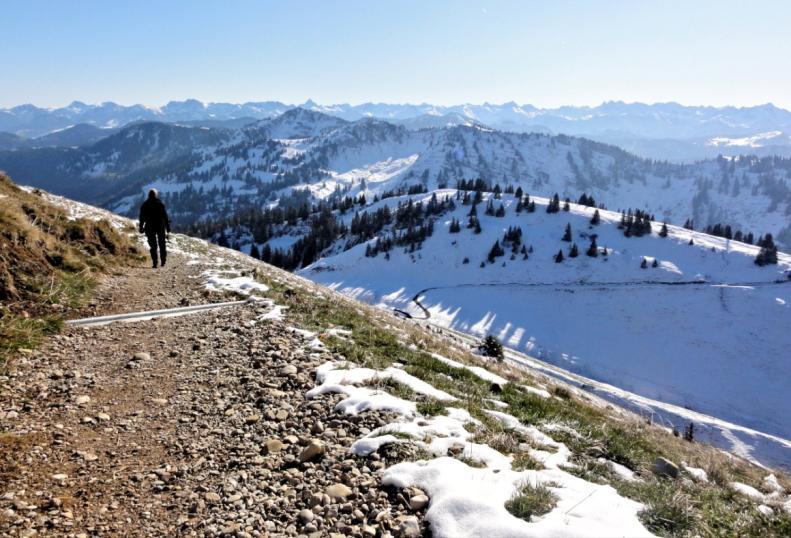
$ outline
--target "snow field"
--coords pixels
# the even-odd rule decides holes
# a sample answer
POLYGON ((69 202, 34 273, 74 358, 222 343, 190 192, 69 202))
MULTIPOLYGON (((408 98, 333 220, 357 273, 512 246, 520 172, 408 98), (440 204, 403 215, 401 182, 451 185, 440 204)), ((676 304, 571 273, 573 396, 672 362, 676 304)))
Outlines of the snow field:
MULTIPOLYGON (((428 312, 430 323, 479 338, 492 333, 507 346, 571 373, 638 395, 647 414, 654 415, 658 406, 674 405, 679 412, 658 411, 680 429, 701 418, 712 427, 701 437, 762 465, 791 467, 791 425, 788 415, 776 411, 789 405, 786 382, 791 376, 791 363, 783 359, 791 347, 791 285, 785 283, 791 267, 791 256, 780 254, 778 266, 758 267, 752 262, 759 248, 670 225, 666 239, 658 236, 660 225, 654 222, 652 236, 626 238, 617 227, 621 214, 600 209, 601 225, 589 224, 595 209, 571 204, 570 211, 547 215, 545 198, 530 196, 537 206, 536 212, 516 214, 514 197, 506 194, 493 205, 505 205, 504 219, 483 214, 490 195, 477 208, 483 231, 477 235, 465 227, 470 206, 460 205, 436 221, 433 235, 414 254, 394 247, 389 258, 364 256, 366 244, 327 256, 298 273, 353 298, 388 309, 399 309, 421 320, 427 313, 412 300, 414 296, 428 312), (522 243, 535 249, 526 261, 518 252, 511 261, 510 245, 504 245, 505 256, 479 267, 492 244, 511 226, 523 229, 522 243), (571 244, 560 239, 568 222, 581 256, 557 264, 552 257, 561 248, 566 255, 571 244), (598 234, 599 257, 591 258, 585 255, 592 233, 598 234), (462 223, 461 233, 449 234, 447 228, 454 217, 462 223), (659 260, 658 268, 640 268, 642 259, 659 260), (714 417, 721 422, 706 421, 705 416, 714 417)), ((371 205, 371 210, 408 199, 425 202, 433 193, 387 199, 371 205)), ((438 198, 455 195, 455 189, 436 190, 438 198)))

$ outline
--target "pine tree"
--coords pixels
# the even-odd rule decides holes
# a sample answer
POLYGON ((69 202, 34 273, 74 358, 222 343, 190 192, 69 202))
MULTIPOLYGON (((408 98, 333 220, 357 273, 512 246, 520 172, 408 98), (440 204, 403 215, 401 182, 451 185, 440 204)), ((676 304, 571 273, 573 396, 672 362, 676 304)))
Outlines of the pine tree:
POLYGON ((777 245, 775 245, 774 238, 771 233, 759 238, 757 245, 762 248, 755 258, 755 264, 762 267, 765 265, 773 265, 777 263, 777 245))
POLYGON ((268 263, 271 261, 272 255, 271 247, 267 244, 265 244, 262 251, 260 259, 265 262, 268 263))
POLYGON ((694 423, 690 422, 688 426, 685 428, 683 436, 684 440, 688 441, 689 442, 694 442, 694 423))
POLYGON ((567 223, 564 234, 562 237, 562 241, 569 242, 572 240, 572 232, 571 228, 570 223, 567 223))
POLYGON ((253 243, 251 248, 250 255, 252 257, 256 259, 260 259, 261 257, 260 251, 255 243, 253 243))
POLYGON ((452 233, 459 233, 461 230, 460 222, 455 218, 453 218, 450 224, 449 228, 449 232, 452 233))
POLYGON ((493 203, 492 199, 489 199, 485 211, 485 215, 490 216, 494 216, 495 212, 493 203))
POLYGON ((505 216, 505 211, 504 206, 505 205, 501 204, 500 205, 496 211, 495 216, 501 218, 505 216))
POLYGON ((598 255, 598 248, 596 239, 596 235, 592 236, 590 245, 587 251, 586 250, 586 255, 590 257, 597 257, 598 255))
POLYGON ((490 263, 493 263, 497 257, 504 255, 504 251, 497 240, 496 240, 489 253, 487 258, 490 263))
POLYGON ((563 262, 564 258, 562 250, 559 250, 557 254, 555 255, 554 259, 556 263, 560 263, 563 262))
POLYGON ((668 231, 667 224, 665 223, 663 223, 662 227, 659 233, 659 236, 664 238, 668 236, 668 231))
POLYGON ((570 200, 567 198, 566 197, 563 207, 563 211, 568 212, 570 211, 570 200))
POLYGON ((559 196, 556 192, 553 197, 550 201, 547 206, 546 212, 552 214, 550 213, 555 213, 559 212, 560 208, 560 203, 559 196))
POLYGON ((598 225, 600 222, 600 214, 598 209, 596 209, 591 219, 590 223, 593 225, 598 225))
POLYGON ((569 258, 576 258, 579 254, 577 246, 575 242, 571 247, 569 253, 569 258))
POLYGON ((504 360, 504 351, 502 343, 493 335, 487 335, 480 344, 479 349, 485 356, 494 358, 498 360, 504 360))
POLYGON ((658 266, 658 261, 655 257, 652 263, 652 266, 653 268, 657 268, 658 266))
POLYGON ((646 269, 648 266, 647 260, 644 256, 640 265, 640 266, 642 269, 646 269))
POLYGON ((776 245, 772 244, 769 246, 763 246, 759 252, 755 259, 755 264, 761 266, 769 265, 778 263, 778 250, 776 245))
POLYGON ((693 238, 689 238, 691 239, 689 240, 688 245, 694 245, 694 241, 693 238))

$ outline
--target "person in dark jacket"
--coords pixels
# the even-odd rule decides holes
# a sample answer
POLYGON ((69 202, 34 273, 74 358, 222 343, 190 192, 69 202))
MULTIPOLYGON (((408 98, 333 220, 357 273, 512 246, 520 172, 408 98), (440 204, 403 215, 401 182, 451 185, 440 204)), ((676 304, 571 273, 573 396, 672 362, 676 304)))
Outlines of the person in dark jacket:
POLYGON ((166 243, 166 233, 169 237, 170 229, 170 223, 164 203, 159 199, 156 189, 151 189, 148 194, 148 198, 142 205, 140 209, 139 224, 139 231, 146 234, 152 260, 153 268, 157 268, 159 260, 161 262, 161 266, 165 266, 167 256, 166 243))

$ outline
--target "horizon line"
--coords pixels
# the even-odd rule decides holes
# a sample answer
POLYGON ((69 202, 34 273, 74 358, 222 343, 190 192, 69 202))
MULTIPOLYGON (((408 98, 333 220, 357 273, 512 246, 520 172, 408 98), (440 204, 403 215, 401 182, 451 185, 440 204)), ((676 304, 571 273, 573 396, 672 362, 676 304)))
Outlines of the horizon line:
POLYGON ((640 101, 626 101, 619 99, 607 100, 595 105, 584 105, 568 104, 552 107, 543 107, 534 105, 530 103, 519 103, 513 100, 496 103, 486 101, 482 103, 464 102, 453 104, 437 104, 423 101, 419 103, 409 102, 368 101, 354 103, 350 102, 320 103, 310 97, 301 103, 289 103, 278 100, 249 100, 240 102, 224 101, 206 101, 195 98, 185 98, 180 100, 172 99, 161 105, 150 105, 139 102, 125 104, 110 100, 89 103, 75 99, 64 105, 40 106, 29 102, 10 106, 0 107, 0 110, 7 111, 22 107, 33 107, 40 110, 52 111, 67 108, 74 105, 83 105, 89 107, 98 107, 108 105, 117 105, 125 108, 140 107, 152 110, 158 110, 172 104, 192 102, 197 102, 205 106, 222 104, 240 106, 269 103, 278 104, 292 108, 303 108, 307 105, 326 107, 342 106, 359 107, 367 105, 382 106, 428 106, 440 108, 450 108, 466 106, 493 106, 500 107, 508 105, 531 108, 545 111, 566 108, 593 109, 612 104, 655 106, 662 105, 674 105, 686 108, 737 109, 750 109, 768 107, 790 112, 791 110, 775 104, 771 101, 757 104, 743 105, 728 104, 724 105, 692 104, 685 104, 675 100, 650 102, 640 101))

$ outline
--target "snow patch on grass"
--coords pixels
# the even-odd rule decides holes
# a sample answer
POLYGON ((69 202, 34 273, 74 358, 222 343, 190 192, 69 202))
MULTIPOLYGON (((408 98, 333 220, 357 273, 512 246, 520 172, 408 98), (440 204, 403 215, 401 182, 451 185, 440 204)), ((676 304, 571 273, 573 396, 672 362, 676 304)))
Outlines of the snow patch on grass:
POLYGON ((432 498, 426 517, 435 536, 473 537, 477 536, 500 537, 521 537, 578 536, 582 537, 623 536, 637 537, 652 536, 642 525, 637 516, 643 505, 620 496, 612 487, 593 484, 557 469, 519 472, 508 469, 493 470, 472 468, 453 458, 443 457, 428 461, 399 463, 387 469, 382 480, 383 484, 403 488, 417 485, 432 498), (505 504, 526 482, 535 487, 542 485, 549 488, 558 498, 557 505, 547 514, 529 522, 514 517, 505 509, 505 504))
MULTIPOLYGON (((515 416, 497 411, 483 411, 510 429, 523 435, 548 450, 531 449, 528 453, 546 465, 544 470, 513 471, 512 456, 501 453, 488 445, 469 441, 475 435, 464 426, 471 424, 482 426, 467 410, 452 407, 446 408, 447 415, 425 417, 417 413, 416 403, 380 391, 355 385, 379 379, 393 379, 410 387, 414 392, 435 397, 445 393, 397 368, 391 367, 381 371, 356 366, 347 362, 330 362, 320 365, 316 373, 319 385, 307 393, 308 398, 331 392, 347 394, 335 409, 347 413, 358 413, 368 409, 395 411, 403 416, 394 422, 376 429, 352 444, 349 451, 358 456, 368 456, 388 444, 409 442, 438 457, 428 461, 399 463, 385 470, 381 483, 398 487, 418 486, 432 498, 426 516, 434 536, 491 536, 498 537, 533 536, 651 536, 636 517, 644 505, 620 496, 611 486, 590 483, 563 470, 560 466, 570 466, 568 448, 532 426, 523 425, 515 416), (526 486, 549 488, 557 500, 557 505, 544 515, 525 522, 506 511, 506 503, 526 486), (480 463, 482 468, 471 467, 463 461, 480 463), (459 459, 447 457, 449 453, 455 454, 459 459)), ((632 471, 618 466, 613 472, 625 476, 632 471)))
POLYGON ((222 275, 228 272, 209 270, 202 273, 206 280, 205 286, 207 290, 218 292, 234 292, 243 295, 249 295, 253 292, 265 292, 269 290, 269 287, 261 283, 257 282, 254 278, 246 276, 236 276, 226 277, 222 275))
POLYGON ((450 366, 455 368, 468 370, 483 380, 492 383, 504 385, 508 383, 508 380, 481 367, 474 366, 470 366, 435 353, 431 353, 432 357, 450 366))
MULTIPOLYGON (((336 387, 356 385, 390 379, 402 384, 417 393, 442 401, 456 401, 455 397, 441 390, 435 388, 429 384, 396 367, 389 367, 383 371, 379 371, 369 368, 361 368, 357 367, 345 368, 349 363, 337 363, 329 362, 317 370, 317 379, 321 384, 321 386, 311 390, 308 395, 324 387, 336 387)), ((337 390, 333 392, 345 392, 337 390)))
POLYGON ((739 482, 732 482, 728 485, 735 491, 745 496, 758 501, 764 501, 764 495, 759 491, 753 487, 743 483, 739 482))

